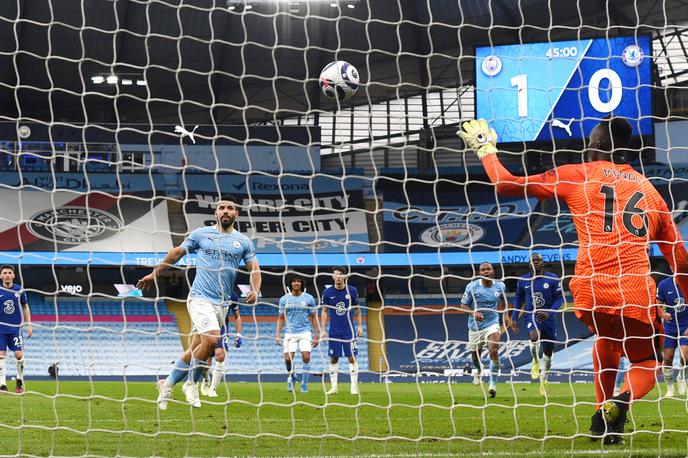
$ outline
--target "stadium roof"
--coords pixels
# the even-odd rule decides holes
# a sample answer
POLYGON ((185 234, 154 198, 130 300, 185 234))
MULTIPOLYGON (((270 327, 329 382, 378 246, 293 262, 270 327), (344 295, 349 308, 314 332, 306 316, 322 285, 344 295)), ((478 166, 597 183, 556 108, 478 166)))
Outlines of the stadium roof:
POLYGON ((440 0, 299 1, 178 0, 160 1, 126 0, 58 2, 54 0, 18 0, 0 5, 0 109, 5 119, 32 118, 48 121, 87 122, 160 122, 234 123, 270 121, 315 109, 332 110, 335 104, 321 97, 316 80, 323 65, 337 58, 356 64, 366 85, 350 103, 358 104, 416 93, 427 87, 433 89, 471 83, 473 49, 475 45, 662 31, 688 21, 688 4, 681 0, 646 0, 626 1, 580 0, 563 9, 555 2, 528 0, 440 0), (118 84, 95 83, 92 77, 118 75, 118 84))

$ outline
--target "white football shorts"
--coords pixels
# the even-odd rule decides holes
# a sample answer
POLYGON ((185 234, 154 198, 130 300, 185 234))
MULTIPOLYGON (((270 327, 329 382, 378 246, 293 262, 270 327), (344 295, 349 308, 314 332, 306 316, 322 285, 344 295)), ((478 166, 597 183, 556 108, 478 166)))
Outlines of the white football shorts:
POLYGON ((194 298, 189 297, 187 300, 187 309, 192 322, 192 333, 197 334, 205 334, 211 331, 219 331, 224 324, 228 311, 228 307, 213 303, 204 299, 194 298))
POLYGON ((311 331, 307 331, 297 334, 285 333, 283 343, 283 349, 284 353, 295 353, 297 350, 301 352, 311 352, 312 348, 312 335, 311 331))
POLYGON ((500 325, 497 323, 482 330, 474 331, 469 331, 468 338, 468 345, 469 351, 476 351, 482 344, 486 345, 488 341, 488 336, 489 336, 495 333, 500 334, 500 325))

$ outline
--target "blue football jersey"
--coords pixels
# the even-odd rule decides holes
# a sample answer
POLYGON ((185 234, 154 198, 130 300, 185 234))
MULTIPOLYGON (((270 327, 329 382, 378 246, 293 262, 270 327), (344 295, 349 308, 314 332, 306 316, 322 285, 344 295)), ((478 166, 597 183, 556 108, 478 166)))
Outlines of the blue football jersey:
POLYGON ((686 300, 680 288, 674 283, 673 278, 667 278, 660 282, 657 289, 657 300, 667 305, 666 312, 672 315, 672 320, 664 320, 664 326, 669 328, 676 329, 678 324, 682 329, 688 326, 688 310, 686 310, 686 300))
POLYGON ((317 312, 317 305, 315 300, 311 294, 304 292, 295 297, 292 293, 285 294, 279 301, 279 313, 285 315, 285 333, 296 334, 310 331, 310 324, 308 318, 317 312))
POLYGON ((329 333, 329 337, 333 337, 343 339, 352 339, 354 335, 353 317, 352 310, 359 305, 357 288, 347 285, 340 290, 332 286, 324 290, 322 298, 322 304, 326 309, 330 318, 329 333))
POLYGON ((0 314, 0 334, 9 334, 19 332, 22 322, 22 317, 21 306, 27 303, 27 298, 25 293, 21 291, 21 287, 15 284, 9 289, 0 286, 0 303, 2 307, 0 314))
POLYGON ((227 234, 219 231, 213 226, 198 228, 190 233, 181 246, 188 253, 197 253, 196 275, 190 291, 190 297, 204 299, 214 303, 221 303, 227 306, 230 300, 235 286, 236 274, 242 260, 246 263, 256 261, 255 249, 251 239, 235 230, 227 234))
POLYGON ((468 323, 469 330, 475 331, 485 329, 495 324, 499 324, 499 315, 497 308, 505 293, 506 289, 504 283, 499 281, 492 281, 492 285, 489 288, 484 286, 481 279, 476 279, 468 284, 461 299, 461 303, 470 307, 474 310, 481 312, 484 319, 481 321, 476 321, 473 316, 469 316, 468 323))
MULTIPOLYGON (((518 281, 514 301, 514 309, 512 312, 512 319, 517 321, 520 310, 524 309, 526 313, 526 320, 535 322, 534 312, 541 309, 558 310, 563 305, 564 301, 560 279, 554 273, 546 272, 542 275, 533 279, 533 273, 527 273, 518 281)), ((548 320, 555 320, 555 314, 550 314, 548 320)))

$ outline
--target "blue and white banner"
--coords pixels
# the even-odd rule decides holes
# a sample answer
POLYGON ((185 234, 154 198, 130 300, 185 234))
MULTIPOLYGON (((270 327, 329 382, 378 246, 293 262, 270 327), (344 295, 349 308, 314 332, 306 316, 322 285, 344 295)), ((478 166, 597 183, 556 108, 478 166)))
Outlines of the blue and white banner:
POLYGON ((467 186, 413 183, 384 180, 376 187, 384 196, 383 212, 385 251, 431 251, 510 249, 519 248, 519 241, 527 230, 528 217, 539 205, 537 199, 497 198, 492 186, 475 184, 467 186))
POLYGON ((353 253, 369 251, 368 233, 360 180, 345 181, 340 179, 321 177, 289 177, 285 178, 253 175, 247 177, 231 176, 203 177, 204 182, 191 181, 185 206, 185 216, 189 229, 215 224, 214 213, 214 204, 220 196, 232 200, 240 206, 241 213, 235 225, 238 230, 252 239, 259 253, 291 253, 306 252, 353 253))
POLYGON ((162 175, 155 173, 123 173, 119 174, 111 173, 101 173, 89 172, 79 173, 57 172, 53 174, 49 172, 0 172, 0 188, 39 190, 49 190, 58 189, 83 192, 97 191, 117 193, 121 192, 125 193, 155 191, 156 195, 164 195, 164 185, 162 175))

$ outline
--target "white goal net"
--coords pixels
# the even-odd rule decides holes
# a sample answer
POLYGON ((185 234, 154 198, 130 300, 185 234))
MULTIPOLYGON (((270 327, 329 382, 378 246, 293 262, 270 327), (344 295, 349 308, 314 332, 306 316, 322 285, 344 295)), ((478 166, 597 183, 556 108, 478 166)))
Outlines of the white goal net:
MULTIPOLYGON (((525 187, 510 194, 492 183, 478 156, 455 135, 463 122, 483 117, 498 136, 499 160, 511 175, 533 177, 559 166, 583 163, 593 129, 608 116, 627 119, 632 130, 629 146, 616 154, 652 182, 683 239, 688 235, 685 209, 688 192, 688 20, 682 0, 620 2, 500 0, 425 1, 399 0, 117 0, 99 1, 14 0, 0 4, 0 294, 0 437, 0 456, 299 455, 534 455, 614 453, 667 456, 687 455, 685 360, 688 356, 688 311, 659 245, 646 238, 649 263, 640 292, 660 291, 651 301, 654 324, 646 344, 665 361, 646 368, 648 391, 626 414, 628 385, 610 383, 627 365, 599 349, 592 329, 573 312, 583 302, 573 294, 580 243, 577 207, 562 197, 545 199, 525 187), (237 306, 212 349, 198 404, 185 382, 193 377, 194 328, 204 320, 187 312, 187 297, 201 265, 214 255, 221 271, 233 271, 237 306), (217 226, 215 210, 220 200, 232 200, 240 210, 234 228, 251 239, 262 276, 261 297, 249 304, 254 285, 244 253, 187 242, 191 231, 217 226), (136 284, 178 246, 186 248, 176 266, 163 269, 150 290, 141 291, 136 284), (294 274, 300 276, 305 295, 292 292, 294 274), (328 310, 323 339, 318 334, 324 310, 328 310), (503 302, 508 310, 495 316, 490 310, 503 302), (170 382, 170 399, 158 397, 170 382)), ((586 215, 604 214, 609 227, 645 228, 652 209, 616 200, 618 188, 602 185, 586 215)), ((626 348, 633 324, 614 321, 616 345, 626 348)), ((631 359, 631 390, 639 361, 631 359)), ((587 295, 596 296, 593 271, 587 295)), ((619 248, 597 238, 591 244, 619 248)), ((556 186, 571 185, 568 174, 556 186)))

